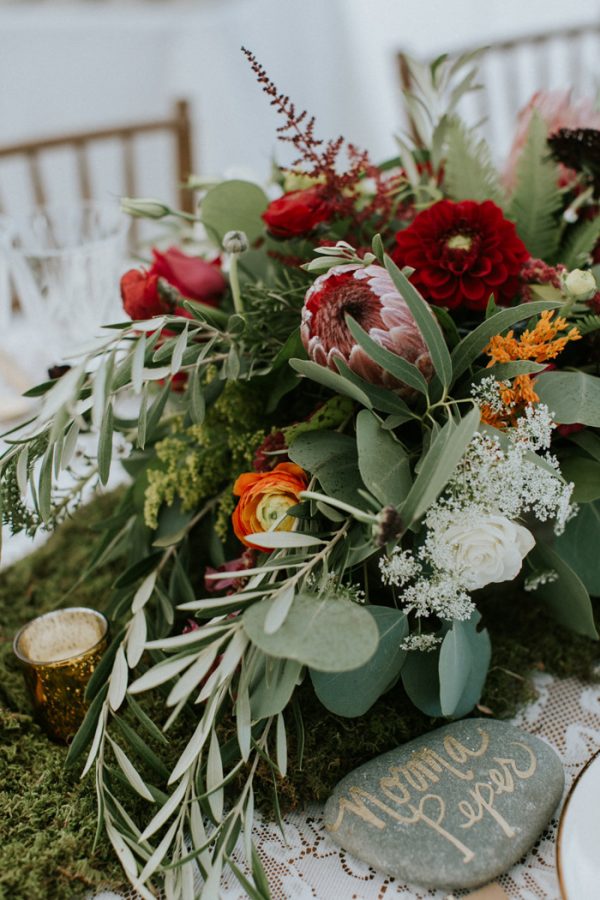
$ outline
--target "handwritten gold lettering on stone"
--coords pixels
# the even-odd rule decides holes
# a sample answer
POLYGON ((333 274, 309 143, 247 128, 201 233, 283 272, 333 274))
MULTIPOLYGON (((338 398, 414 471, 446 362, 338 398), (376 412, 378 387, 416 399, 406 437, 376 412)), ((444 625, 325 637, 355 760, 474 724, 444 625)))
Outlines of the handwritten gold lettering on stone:
POLYGON ((475 858, 476 853, 446 827, 448 809, 442 795, 431 792, 431 788, 446 779, 464 783, 466 796, 457 802, 457 811, 464 820, 458 825, 462 829, 469 830, 486 816, 492 819, 505 836, 512 839, 517 832, 495 806, 496 797, 514 792, 517 782, 531 778, 537 769, 537 760, 534 751, 524 743, 517 741, 511 742, 516 752, 511 756, 492 756, 476 783, 471 761, 483 757, 490 748, 490 738, 487 732, 478 727, 481 740, 480 745, 473 751, 449 734, 443 740, 445 757, 441 752, 425 747, 415 752, 408 762, 400 766, 391 766, 388 774, 379 780, 380 795, 353 785, 348 790, 348 797, 340 798, 337 820, 328 827, 330 831, 337 832, 347 814, 355 815, 379 830, 385 829, 391 820, 408 826, 422 823, 456 848, 466 864, 475 858))

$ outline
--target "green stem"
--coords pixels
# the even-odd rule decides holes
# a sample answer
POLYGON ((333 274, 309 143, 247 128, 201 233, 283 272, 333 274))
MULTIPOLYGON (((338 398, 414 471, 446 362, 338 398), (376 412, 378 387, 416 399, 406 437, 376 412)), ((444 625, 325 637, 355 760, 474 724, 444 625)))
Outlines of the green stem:
POLYGON ((239 254, 232 252, 229 275, 230 283, 235 311, 238 315, 243 315, 244 309, 241 295, 238 272, 238 258, 239 254))

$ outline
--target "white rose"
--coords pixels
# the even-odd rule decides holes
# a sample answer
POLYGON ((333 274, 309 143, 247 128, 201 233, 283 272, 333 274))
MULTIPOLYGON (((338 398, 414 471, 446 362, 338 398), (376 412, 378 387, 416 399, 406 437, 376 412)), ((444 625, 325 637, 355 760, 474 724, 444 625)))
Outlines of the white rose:
POLYGON ((591 270, 574 269, 565 276, 564 281, 564 287, 566 292, 572 297, 578 299, 589 299, 595 294, 598 289, 594 275, 591 270))
POLYGON ((483 587, 492 582, 501 582, 514 579, 521 569, 523 559, 535 545, 534 537, 529 530, 501 515, 472 516, 468 523, 453 525, 448 528, 442 539, 453 560, 457 572, 467 590, 475 590, 483 587))

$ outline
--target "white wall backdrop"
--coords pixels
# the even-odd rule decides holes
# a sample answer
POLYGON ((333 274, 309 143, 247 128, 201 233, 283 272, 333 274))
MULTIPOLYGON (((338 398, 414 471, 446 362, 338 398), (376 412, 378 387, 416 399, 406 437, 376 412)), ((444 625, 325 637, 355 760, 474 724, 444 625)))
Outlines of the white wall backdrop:
MULTIPOLYGON (((265 178, 274 152, 285 159, 285 147, 277 150, 274 134, 277 121, 238 48, 243 44, 253 50, 280 87, 317 117, 317 131, 327 138, 342 133, 355 142, 371 149, 375 159, 394 153, 393 133, 403 123, 394 55, 400 47, 426 59, 442 51, 520 34, 600 21, 599 0, 577 0, 576 4, 555 0, 317 0, 197 0, 193 3, 118 4, 18 4, 0 7, 0 145, 22 138, 162 115, 179 95, 191 99, 196 129, 196 162, 203 174, 216 174, 241 166, 265 178)), ((142 193, 166 194, 170 179, 159 138, 141 152, 142 193)), ((0 192, 9 211, 28 202, 24 176, 16 164, 0 170, 0 192)), ((98 152, 98 177, 107 196, 122 192, 114 146, 98 152)), ((55 177, 53 199, 75 190, 67 159, 58 153, 49 163, 55 177)), ((595 54, 586 64, 591 82, 600 73, 595 54)), ((559 65, 550 73, 555 84, 564 80, 559 65)))

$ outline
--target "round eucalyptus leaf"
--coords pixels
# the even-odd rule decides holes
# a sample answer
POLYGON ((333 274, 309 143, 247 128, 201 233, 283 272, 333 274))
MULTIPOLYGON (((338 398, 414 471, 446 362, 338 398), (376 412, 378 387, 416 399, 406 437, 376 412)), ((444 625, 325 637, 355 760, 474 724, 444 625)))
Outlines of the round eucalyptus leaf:
POLYGON ((200 213, 202 221, 208 232, 220 245, 226 232, 234 230, 243 231, 251 243, 263 233, 264 225, 261 216, 268 204, 268 198, 262 189, 256 185, 242 180, 230 180, 217 185, 209 190, 202 201, 200 213))
POLYGON ((378 647, 379 631, 375 620, 365 607, 345 599, 301 593, 297 595, 283 624, 272 635, 265 632, 265 620, 272 604, 270 599, 263 600, 247 609, 243 615, 243 624, 249 638, 257 647, 270 656, 295 660, 319 671, 334 672, 351 670, 363 665, 372 657, 378 647))
POLYGON ((365 714, 379 697, 387 691, 399 674, 407 654, 400 646, 408 631, 408 624, 405 614, 397 609, 373 605, 366 608, 376 621, 379 632, 379 642, 376 651, 366 664, 350 671, 338 672, 324 672, 311 669, 310 674, 316 694, 325 707, 335 714, 346 717, 356 717, 365 714))

